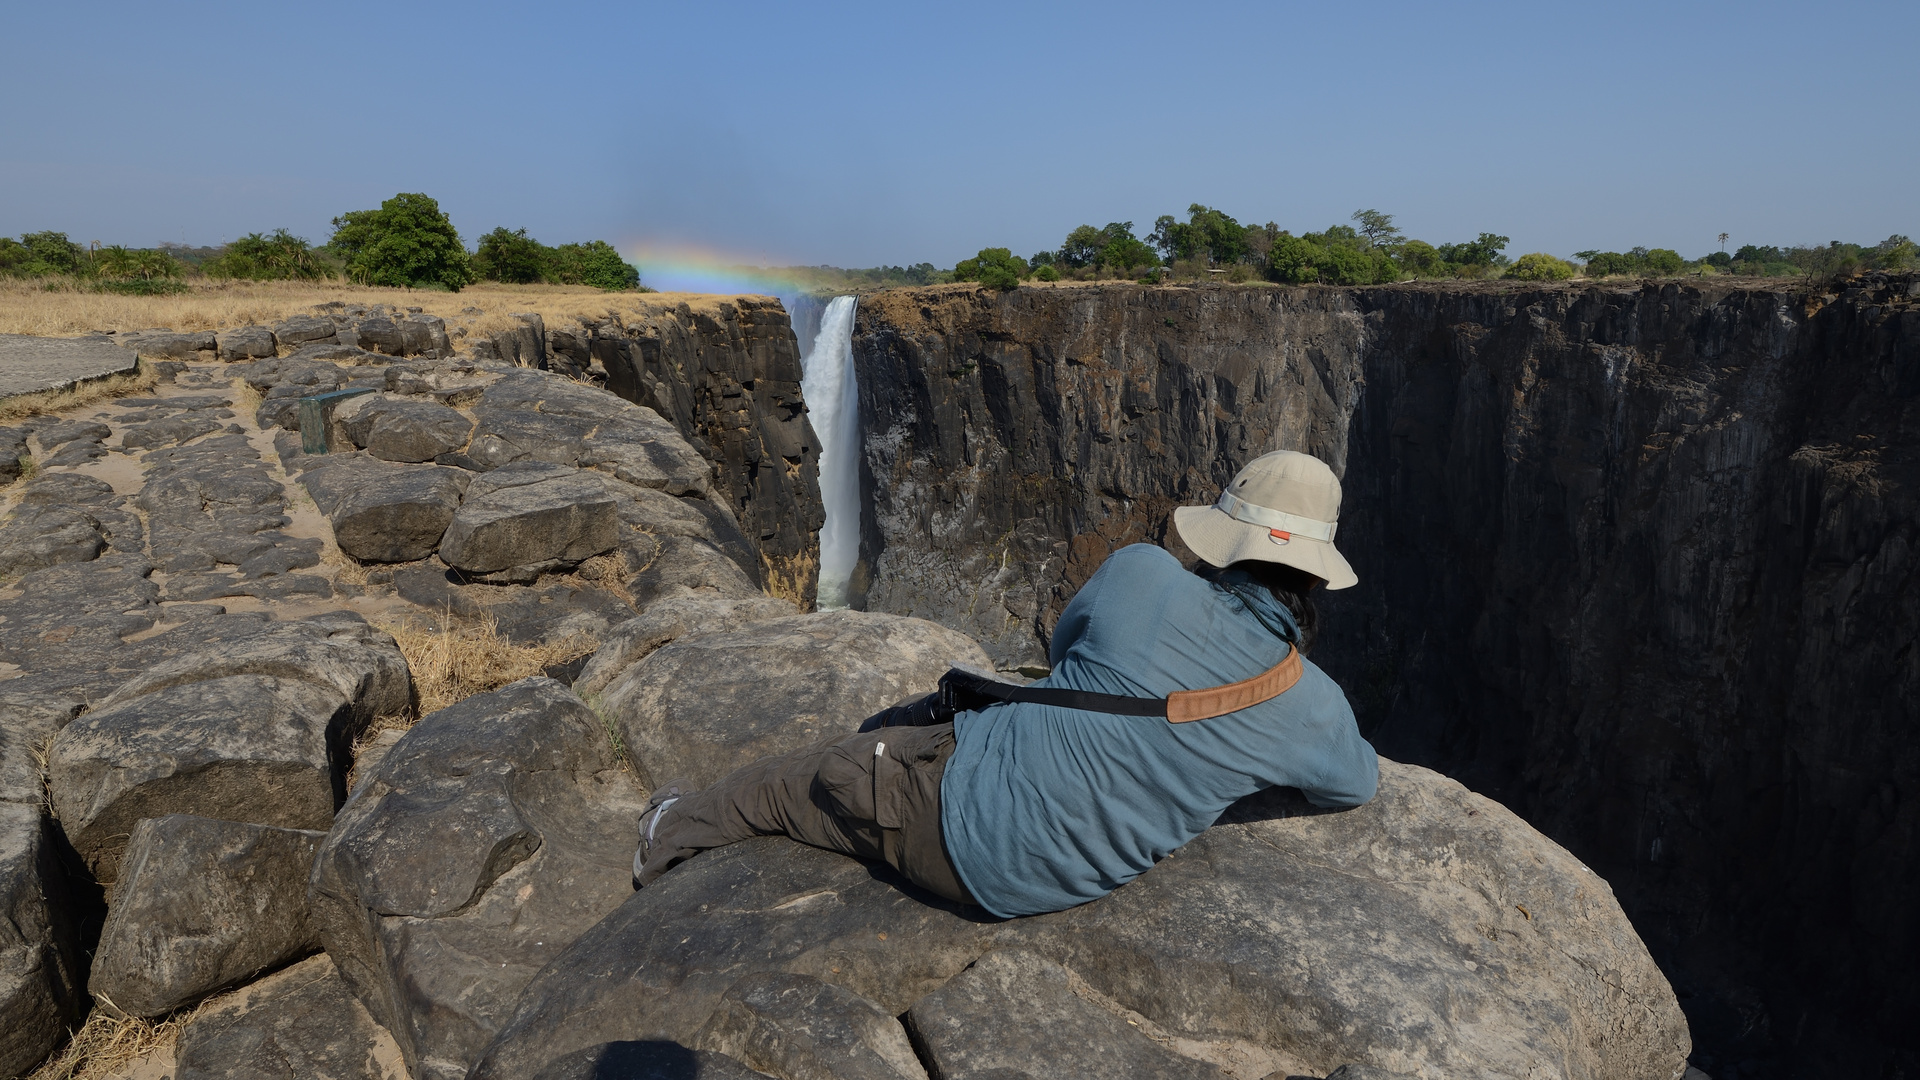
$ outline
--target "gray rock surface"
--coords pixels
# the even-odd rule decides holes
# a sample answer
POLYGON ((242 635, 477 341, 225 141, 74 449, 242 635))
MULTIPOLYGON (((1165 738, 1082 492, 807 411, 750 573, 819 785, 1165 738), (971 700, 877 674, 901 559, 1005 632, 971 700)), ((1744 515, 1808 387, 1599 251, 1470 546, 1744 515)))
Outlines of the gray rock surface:
POLYGON ((628 403, 595 388, 533 371, 517 371, 504 375, 487 387, 475 409, 477 423, 469 455, 491 469, 517 461, 535 461, 600 469, 636 486, 666 490, 670 495, 705 494, 711 489, 711 466, 674 427, 652 410, 628 403))
POLYGON ((336 328, 332 320, 317 316, 295 315, 271 327, 275 340, 283 347, 296 351, 304 346, 315 343, 333 342, 336 338, 336 328))
POLYGON ((406 709, 411 687, 404 661, 390 637, 349 616, 330 620, 260 624, 252 636, 154 664, 60 731, 49 754, 49 795, 66 837, 98 881, 113 882, 129 838, 140 819, 180 813, 294 829, 326 829, 343 797, 352 740, 376 716, 406 709))
POLYGON ((215 335, 218 355, 221 360, 229 362, 251 360, 263 357, 271 357, 277 355, 277 343, 271 329, 258 326, 246 326, 220 331, 215 335))
POLYGON ((614 549, 618 542, 616 504, 601 477, 564 467, 528 462, 501 467, 474 480, 439 547, 441 558, 450 566, 469 573, 489 573, 542 564, 569 566, 614 549))
POLYGON ((379 1027, 347 987, 329 959, 322 954, 261 980, 197 1016, 179 1035, 173 1080, 407 1080, 390 1036, 379 1027))
POLYGON ((12 427, 0 427, 0 486, 11 484, 20 478, 29 466, 31 459, 31 453, 27 443, 27 431, 12 427))
POLYGON ((472 420, 455 410, 430 399, 383 393, 349 400, 334 411, 333 423, 347 433, 354 446, 366 449, 374 458, 398 462, 425 462, 466 448, 475 424, 472 420))
POLYGON ((754 622, 736 629, 686 635, 652 652, 618 678, 605 693, 605 709, 617 725, 642 780, 651 784, 686 775, 702 786, 760 757, 796 750, 831 735, 854 732, 865 718, 911 695, 928 693, 954 662, 987 667, 986 655, 967 637, 924 620, 838 610, 754 622))
POLYGON ((179 814, 140 820, 132 832, 92 964, 89 992, 126 1014, 147 1017, 159 1016, 315 950, 319 943, 307 920, 306 882, 324 832, 286 829, 179 814))
POLYGON ((137 370, 137 355, 106 337, 58 338, 0 334, 0 398, 21 394, 62 388, 78 383, 137 370))
MULTIPOLYGON (((1071 973, 1070 988, 1082 1003, 1122 1009, 1155 1042, 1181 1056, 1243 1076, 1318 1074, 1351 1063, 1432 1076, 1492 1078, 1524 1075, 1673 1079, 1684 1067, 1690 1041, 1676 1001, 1602 880, 1504 808, 1424 769, 1383 760, 1380 796, 1363 808, 1337 813, 1315 811, 1294 791, 1272 791, 1241 802, 1213 828, 1110 897, 1057 914, 997 922, 918 893, 883 869, 776 838, 752 840, 697 856, 636 895, 579 940, 534 981, 472 1075, 477 1080, 533 1075, 554 1058, 615 1040, 655 1039, 693 1046, 732 985, 755 973, 802 973, 867 998, 887 1014, 905 1013, 995 949, 1022 949, 1071 973)), ((1026 1015, 1010 998, 995 1022, 1017 1027, 1026 1015)), ((1054 995, 1052 1008, 1078 1008, 1054 995)))
POLYGON ((744 977, 730 987, 694 1042, 701 1049, 722 1053, 749 1067, 786 1080, 927 1080, 927 1074, 898 1019, 865 999, 841 987, 802 974, 762 973, 744 977))
POLYGON ((33 570, 70 563, 86 562, 98 556, 107 545, 100 521, 85 510, 77 507, 27 505, 14 510, 0 526, 0 576, 14 576, 33 570))
POLYGON ((425 558, 438 548, 467 489, 471 475, 461 470, 432 465, 391 465, 363 458, 327 456, 323 464, 301 474, 302 482, 331 523, 337 545, 347 555, 363 562, 406 562, 425 558))
POLYGON ((58 856, 58 839, 38 800, 31 803, 0 802, 0 1075, 25 1076, 49 1054, 78 1020, 85 1003, 71 900, 58 856))
POLYGON ((641 615, 618 625, 601 638, 600 646, 574 683, 573 690, 583 695, 600 693, 629 668, 669 642, 696 632, 717 632, 735 629, 751 623, 798 614, 790 602, 772 597, 739 598, 689 595, 660 600, 648 606, 641 615))
POLYGON ((197 359, 202 351, 210 351, 216 348, 216 334, 210 330, 178 333, 166 330, 146 330, 120 334, 115 337, 115 343, 144 357, 191 361, 197 359))
POLYGON ((907 1019, 934 1072, 945 1080, 1121 1080, 1225 1080, 1225 1074, 1213 1065, 1182 1056, 1149 1037, 1124 1011, 1096 998, 1069 969, 1025 949, 991 951, 939 989, 915 1002, 907 1019))
POLYGON ((310 901, 324 944, 361 1000, 398 1039, 415 1080, 461 1078, 512 1009, 522 987, 577 936, 631 894, 631 860, 642 797, 630 774, 620 769, 603 722, 552 679, 531 679, 460 703, 423 719, 383 756, 339 816, 314 867, 310 901))

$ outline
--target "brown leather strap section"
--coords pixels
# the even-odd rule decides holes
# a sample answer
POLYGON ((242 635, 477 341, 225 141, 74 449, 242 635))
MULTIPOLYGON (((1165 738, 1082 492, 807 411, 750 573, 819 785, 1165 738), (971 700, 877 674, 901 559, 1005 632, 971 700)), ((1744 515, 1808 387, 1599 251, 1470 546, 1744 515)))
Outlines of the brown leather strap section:
POLYGON ((1167 720, 1173 724, 1212 718, 1247 708, 1274 698, 1294 686, 1303 675, 1303 667, 1299 649, 1290 647, 1287 656, 1276 666, 1261 674, 1239 682, 1202 690, 1178 691, 1169 695, 1167 701, 1167 720))

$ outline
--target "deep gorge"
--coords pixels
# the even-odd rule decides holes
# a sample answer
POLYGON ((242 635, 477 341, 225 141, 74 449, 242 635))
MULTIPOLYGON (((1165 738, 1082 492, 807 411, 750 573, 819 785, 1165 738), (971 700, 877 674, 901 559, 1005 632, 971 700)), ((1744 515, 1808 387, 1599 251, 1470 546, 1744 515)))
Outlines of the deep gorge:
POLYGON ((1440 769, 1512 807, 1606 877, 1682 997, 1704 1067, 1718 1075, 1913 1071, 1920 1058, 1909 1024, 1920 997, 1901 973, 1920 959, 1915 790, 1920 754, 1906 727, 1920 711, 1920 592, 1915 591, 1920 282, 1874 276, 1833 293, 1716 282, 1573 286, 1409 285, 1362 289, 1080 287, 989 293, 960 285, 862 296, 854 337, 864 447, 862 557, 853 581, 857 606, 935 619, 977 637, 1003 669, 1043 664, 1048 630, 1074 589, 1119 545, 1164 539, 1173 506, 1208 501, 1245 460, 1283 446, 1322 455, 1345 479, 1340 541, 1362 578, 1358 588, 1322 600, 1325 628, 1314 658, 1349 689, 1364 730, 1384 755, 1440 769))

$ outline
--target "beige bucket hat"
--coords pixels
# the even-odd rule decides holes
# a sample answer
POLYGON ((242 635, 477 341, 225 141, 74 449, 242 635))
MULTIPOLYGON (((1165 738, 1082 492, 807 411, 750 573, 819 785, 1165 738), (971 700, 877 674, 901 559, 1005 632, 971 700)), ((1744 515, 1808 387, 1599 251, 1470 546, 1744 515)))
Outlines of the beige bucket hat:
POLYGON ((1205 561, 1220 568, 1247 559, 1290 565, 1325 580, 1330 591, 1357 585, 1357 576, 1333 543, 1342 493, 1339 480, 1325 463, 1308 454, 1277 450, 1257 458, 1242 468, 1212 506, 1176 508, 1173 522, 1182 541, 1205 561))

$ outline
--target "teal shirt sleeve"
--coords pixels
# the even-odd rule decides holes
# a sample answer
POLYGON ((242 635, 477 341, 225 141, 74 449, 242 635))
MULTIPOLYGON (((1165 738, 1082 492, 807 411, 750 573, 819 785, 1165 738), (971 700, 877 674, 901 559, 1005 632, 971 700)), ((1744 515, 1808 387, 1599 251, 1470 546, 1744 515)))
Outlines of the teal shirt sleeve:
MULTIPOLYGON (((1225 716, 1182 724, 1016 702, 957 717, 956 748, 942 783, 942 823, 949 854, 964 884, 988 910, 1005 917, 1058 910, 1106 895, 1206 829, 1233 801, 1270 786, 1296 786, 1320 807, 1354 806, 1372 799, 1378 783, 1377 756, 1361 736, 1345 694, 1316 666, 1305 660, 1300 683, 1273 700, 1225 716)), ((1236 682, 1270 669, 1292 648, 1268 626, 1292 619, 1264 593, 1274 610, 1254 611, 1252 600, 1193 575, 1157 546, 1133 545, 1112 555, 1061 614, 1052 644, 1053 673, 1039 685, 1148 697, 1236 682)))

